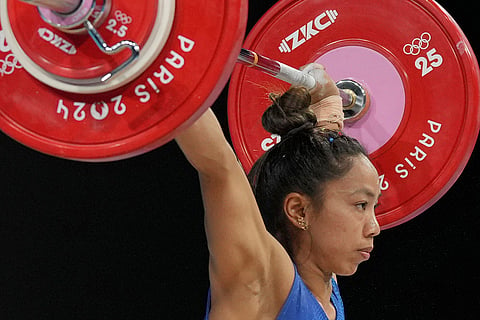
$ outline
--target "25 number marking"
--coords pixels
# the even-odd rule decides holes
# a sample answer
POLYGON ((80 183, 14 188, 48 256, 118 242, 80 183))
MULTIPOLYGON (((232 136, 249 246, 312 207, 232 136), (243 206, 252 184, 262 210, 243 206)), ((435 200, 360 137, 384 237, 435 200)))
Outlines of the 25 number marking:
POLYGON ((435 48, 433 48, 427 52, 427 58, 423 57, 416 58, 415 65, 417 69, 422 71, 422 77, 424 77, 436 68, 440 67, 442 65, 443 61, 443 57, 439 54, 437 53, 435 48))

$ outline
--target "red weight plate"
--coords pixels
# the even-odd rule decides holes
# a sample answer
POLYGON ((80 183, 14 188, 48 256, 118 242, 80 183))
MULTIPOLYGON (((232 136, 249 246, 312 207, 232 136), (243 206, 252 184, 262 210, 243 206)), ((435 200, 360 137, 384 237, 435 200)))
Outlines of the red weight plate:
MULTIPOLYGON (((40 82, 25 71, 5 41, 4 30, 1 31, 0 52, 1 70, 0 91, 6 93, 0 96, 0 129, 20 142, 41 152, 60 157, 86 161, 108 161, 121 159, 147 152, 171 140, 179 129, 195 120, 216 98, 227 81, 239 53, 246 25, 247 0, 234 0, 214 1, 210 0, 192 1, 175 1, 175 10, 173 22, 168 38, 161 52, 143 73, 118 89, 95 95, 75 94, 54 89, 40 82)), ((133 5, 131 1, 114 1, 113 14, 118 10, 132 18, 129 28, 133 33, 127 36, 138 43, 143 42, 155 17, 148 10, 155 7, 155 1, 147 1, 133 5)), ((35 25, 32 30, 55 29, 37 18, 38 13, 34 10, 26 13, 21 19, 35 25)), ((90 56, 90 44, 87 52, 81 52, 82 43, 77 50, 82 57, 98 58, 97 50, 90 56)), ((31 41, 37 43, 43 42, 39 32, 31 32, 31 41)), ((61 37, 70 38, 76 36, 54 31, 61 37)), ((100 29, 103 36, 108 25, 108 20, 100 29)), ((21 17, 9 16, 9 21, 15 21, 21 17)), ((118 33, 104 38, 118 38, 118 33)), ((59 51, 59 59, 63 59, 65 54, 59 51)), ((51 58, 55 61, 54 53, 51 58)))
MULTIPOLYGON (((247 38, 245 47, 266 56, 297 68, 311 62, 321 62, 335 81, 352 79, 362 84, 370 93, 371 105, 367 113, 358 122, 346 123, 345 132, 359 139, 366 147, 374 164, 378 170, 383 194, 377 213, 378 222, 385 229, 402 223, 425 211, 447 191, 460 175, 468 160, 476 142, 480 124, 480 75, 476 59, 466 37, 449 14, 433 1, 421 0, 386 0, 380 3, 370 0, 348 0, 339 2, 310 0, 284 0, 278 2, 257 24, 247 38)), ((281 140, 265 132, 261 125, 261 114, 269 106, 268 92, 285 90, 289 85, 255 70, 237 66, 231 78, 228 110, 232 140, 236 151, 245 169, 249 171, 256 158, 281 140)))

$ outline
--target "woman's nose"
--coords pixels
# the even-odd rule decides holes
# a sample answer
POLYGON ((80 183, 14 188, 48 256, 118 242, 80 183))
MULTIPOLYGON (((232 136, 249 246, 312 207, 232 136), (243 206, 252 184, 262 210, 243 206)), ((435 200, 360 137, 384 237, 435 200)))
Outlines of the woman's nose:
POLYGON ((378 222, 374 213, 373 214, 368 220, 365 227, 365 232, 367 237, 374 237, 379 235, 381 230, 378 222))

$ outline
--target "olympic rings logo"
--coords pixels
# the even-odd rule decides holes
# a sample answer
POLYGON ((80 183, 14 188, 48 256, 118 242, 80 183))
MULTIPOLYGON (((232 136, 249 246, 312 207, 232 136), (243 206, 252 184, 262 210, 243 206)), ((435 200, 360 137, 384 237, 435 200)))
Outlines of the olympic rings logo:
POLYGON ((116 20, 124 25, 132 23, 132 18, 126 14, 119 10, 116 10, 115 12, 115 16, 116 20))
POLYGON ((12 74, 15 70, 15 69, 19 69, 23 68, 14 54, 10 53, 10 54, 6 56, 5 60, 0 60, 0 74, 1 76, 8 75, 12 74))
POLYGON ((411 55, 416 56, 420 54, 421 50, 427 49, 429 46, 432 38, 430 34, 431 33, 425 32, 423 33, 422 33, 420 37, 413 40, 411 44, 406 44, 403 48, 403 52, 407 55, 411 55))

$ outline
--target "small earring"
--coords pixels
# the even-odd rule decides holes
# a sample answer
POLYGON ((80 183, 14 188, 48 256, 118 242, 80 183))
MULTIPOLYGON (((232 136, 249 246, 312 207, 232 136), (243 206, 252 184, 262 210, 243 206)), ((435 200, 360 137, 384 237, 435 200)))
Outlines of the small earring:
POLYGON ((301 216, 299 217, 298 217, 297 221, 300 226, 301 229, 305 231, 308 230, 309 226, 307 224, 304 219, 305 218, 301 216))

